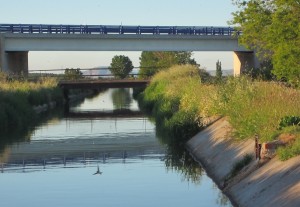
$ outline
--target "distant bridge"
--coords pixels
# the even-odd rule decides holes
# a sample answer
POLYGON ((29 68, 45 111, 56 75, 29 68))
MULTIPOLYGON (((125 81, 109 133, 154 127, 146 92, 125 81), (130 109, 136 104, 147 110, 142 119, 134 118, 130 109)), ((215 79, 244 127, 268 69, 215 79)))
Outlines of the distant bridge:
POLYGON ((130 79, 119 79, 121 80, 113 79, 102 79, 98 80, 86 79, 87 80, 61 81, 60 81, 58 85, 62 88, 65 89, 91 89, 110 88, 128 88, 141 87, 145 86, 149 84, 150 80, 130 79))
POLYGON ((109 25, 56 25, 34 24, 0 24, 0 66, 1 70, 13 73, 28 72, 28 52, 31 51, 234 51, 234 66, 235 74, 238 74, 247 67, 257 67, 258 63, 255 58, 253 51, 250 51, 238 44, 238 37, 233 34, 241 34, 240 31, 236 31, 230 27, 214 27, 192 26, 125 26, 121 25, 117 26, 109 25))

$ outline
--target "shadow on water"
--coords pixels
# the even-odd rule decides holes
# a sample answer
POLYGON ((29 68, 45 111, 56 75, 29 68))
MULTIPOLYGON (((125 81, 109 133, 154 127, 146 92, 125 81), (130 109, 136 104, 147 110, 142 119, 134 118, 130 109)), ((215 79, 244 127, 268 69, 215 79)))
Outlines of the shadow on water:
POLYGON ((63 109, 61 108, 57 108, 59 109, 51 110, 51 112, 45 112, 35 120, 25 127, 20 128, 16 128, 8 133, 1 133, 0 131, 0 154, 6 146, 9 145, 19 142, 30 141, 30 138, 36 127, 37 127, 47 122, 51 119, 56 118, 60 119, 59 118, 63 116, 63 109))
POLYGON ((189 154, 186 150, 182 141, 178 141, 175 136, 170 136, 170 134, 168 134, 164 128, 159 125, 156 125, 156 135, 160 142, 166 146, 166 154, 165 163, 167 170, 175 170, 180 172, 183 180, 191 182, 196 184, 200 184, 202 175, 204 174, 204 170, 203 169, 189 154))

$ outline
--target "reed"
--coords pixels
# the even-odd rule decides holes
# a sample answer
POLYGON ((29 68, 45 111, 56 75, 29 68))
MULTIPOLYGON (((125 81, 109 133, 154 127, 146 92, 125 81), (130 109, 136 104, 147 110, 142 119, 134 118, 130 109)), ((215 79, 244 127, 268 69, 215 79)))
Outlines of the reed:
POLYGON ((54 101, 62 103, 63 99, 63 95, 61 91, 57 86, 57 81, 52 78, 45 78, 41 79, 35 83, 26 81, 10 80, 2 73, 0 76, 0 128, 1 132, 5 132, 10 130, 14 128, 22 128, 33 122, 37 118, 32 108, 34 106, 48 103, 54 101))
MULTIPOLYGON (((288 128, 282 129, 281 126, 282 119, 286 117, 299 117, 300 113, 300 93, 299 89, 291 88, 281 84, 273 82, 254 81, 246 77, 234 78, 227 78, 227 80, 218 84, 208 84, 202 81, 199 71, 196 67, 189 65, 183 66, 175 66, 167 70, 162 71, 156 74, 150 84, 139 98, 142 107, 153 114, 156 120, 157 126, 161 127, 171 135, 175 135, 180 139, 185 140, 191 137, 207 124, 204 119, 213 116, 226 116, 235 130, 233 135, 237 139, 245 139, 252 138, 257 134, 259 135, 261 142, 277 139, 278 135, 284 132, 294 134, 299 138, 300 130, 300 126, 294 126, 293 131, 288 128)), ((295 156, 300 150, 300 145, 297 141, 290 150, 286 148, 287 151, 294 151, 295 156)))

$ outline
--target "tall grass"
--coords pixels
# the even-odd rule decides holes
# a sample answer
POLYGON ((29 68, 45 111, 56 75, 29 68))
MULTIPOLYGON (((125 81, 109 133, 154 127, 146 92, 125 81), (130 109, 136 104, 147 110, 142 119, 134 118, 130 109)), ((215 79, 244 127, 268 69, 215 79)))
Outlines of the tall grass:
POLYGON ((211 99, 201 102, 200 100, 205 97, 212 95, 215 93, 212 86, 209 86, 201 88, 201 77, 197 67, 189 65, 184 66, 175 66, 167 70, 160 72, 154 76, 150 84, 142 94, 142 107, 147 109, 155 115, 157 124, 158 125, 166 130, 172 136, 176 135, 177 138, 185 139, 195 134, 202 127, 201 120, 202 117, 210 115, 209 107, 205 106, 211 104, 211 99))
POLYGON ((228 116, 231 124, 236 130, 236 137, 242 139, 252 137, 257 133, 262 141, 269 141, 273 140, 279 132, 279 124, 282 118, 286 116, 300 115, 300 91, 292 88, 288 88, 279 84, 271 82, 253 82, 246 78, 237 78, 229 80, 219 88, 219 103, 221 103, 218 110, 220 114, 228 116))
POLYGON ((6 81, 5 75, 1 74, 0 83, 0 128, 1 132, 5 132, 10 130, 14 128, 21 128, 26 126, 36 119, 35 114, 33 111, 32 106, 44 104, 52 101, 63 102, 63 95, 61 91, 57 86, 57 83, 55 79, 48 78, 46 79, 41 79, 35 83, 24 81, 12 81, 14 80, 6 81))
MULTIPOLYGON (((276 139, 279 134, 283 132, 280 128, 280 123, 283 117, 300 116, 300 91, 277 83, 271 82, 253 81, 247 77, 233 78, 228 78, 225 82, 218 84, 209 84, 202 82, 198 69, 193 66, 187 65, 185 66, 175 66, 167 70, 160 72, 154 76, 152 82, 141 95, 140 98, 142 107, 148 109, 155 117, 158 126, 180 138, 189 138, 198 131, 205 125, 205 118, 216 115, 228 117, 229 121, 234 128, 234 134, 237 139, 242 139, 253 138, 257 133, 262 141, 268 141, 276 139)), ((300 134, 299 126, 294 126, 296 130, 284 131, 289 133, 300 134)))

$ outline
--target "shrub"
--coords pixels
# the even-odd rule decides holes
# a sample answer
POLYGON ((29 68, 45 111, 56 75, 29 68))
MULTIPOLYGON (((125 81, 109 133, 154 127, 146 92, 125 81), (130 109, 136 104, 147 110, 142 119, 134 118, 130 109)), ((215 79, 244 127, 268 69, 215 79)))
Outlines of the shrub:
POLYGON ((277 155, 278 155, 280 160, 285 161, 283 160, 287 160, 293 157, 300 155, 300 138, 298 137, 294 143, 290 144, 289 145, 285 147, 281 147, 277 149, 277 155))

